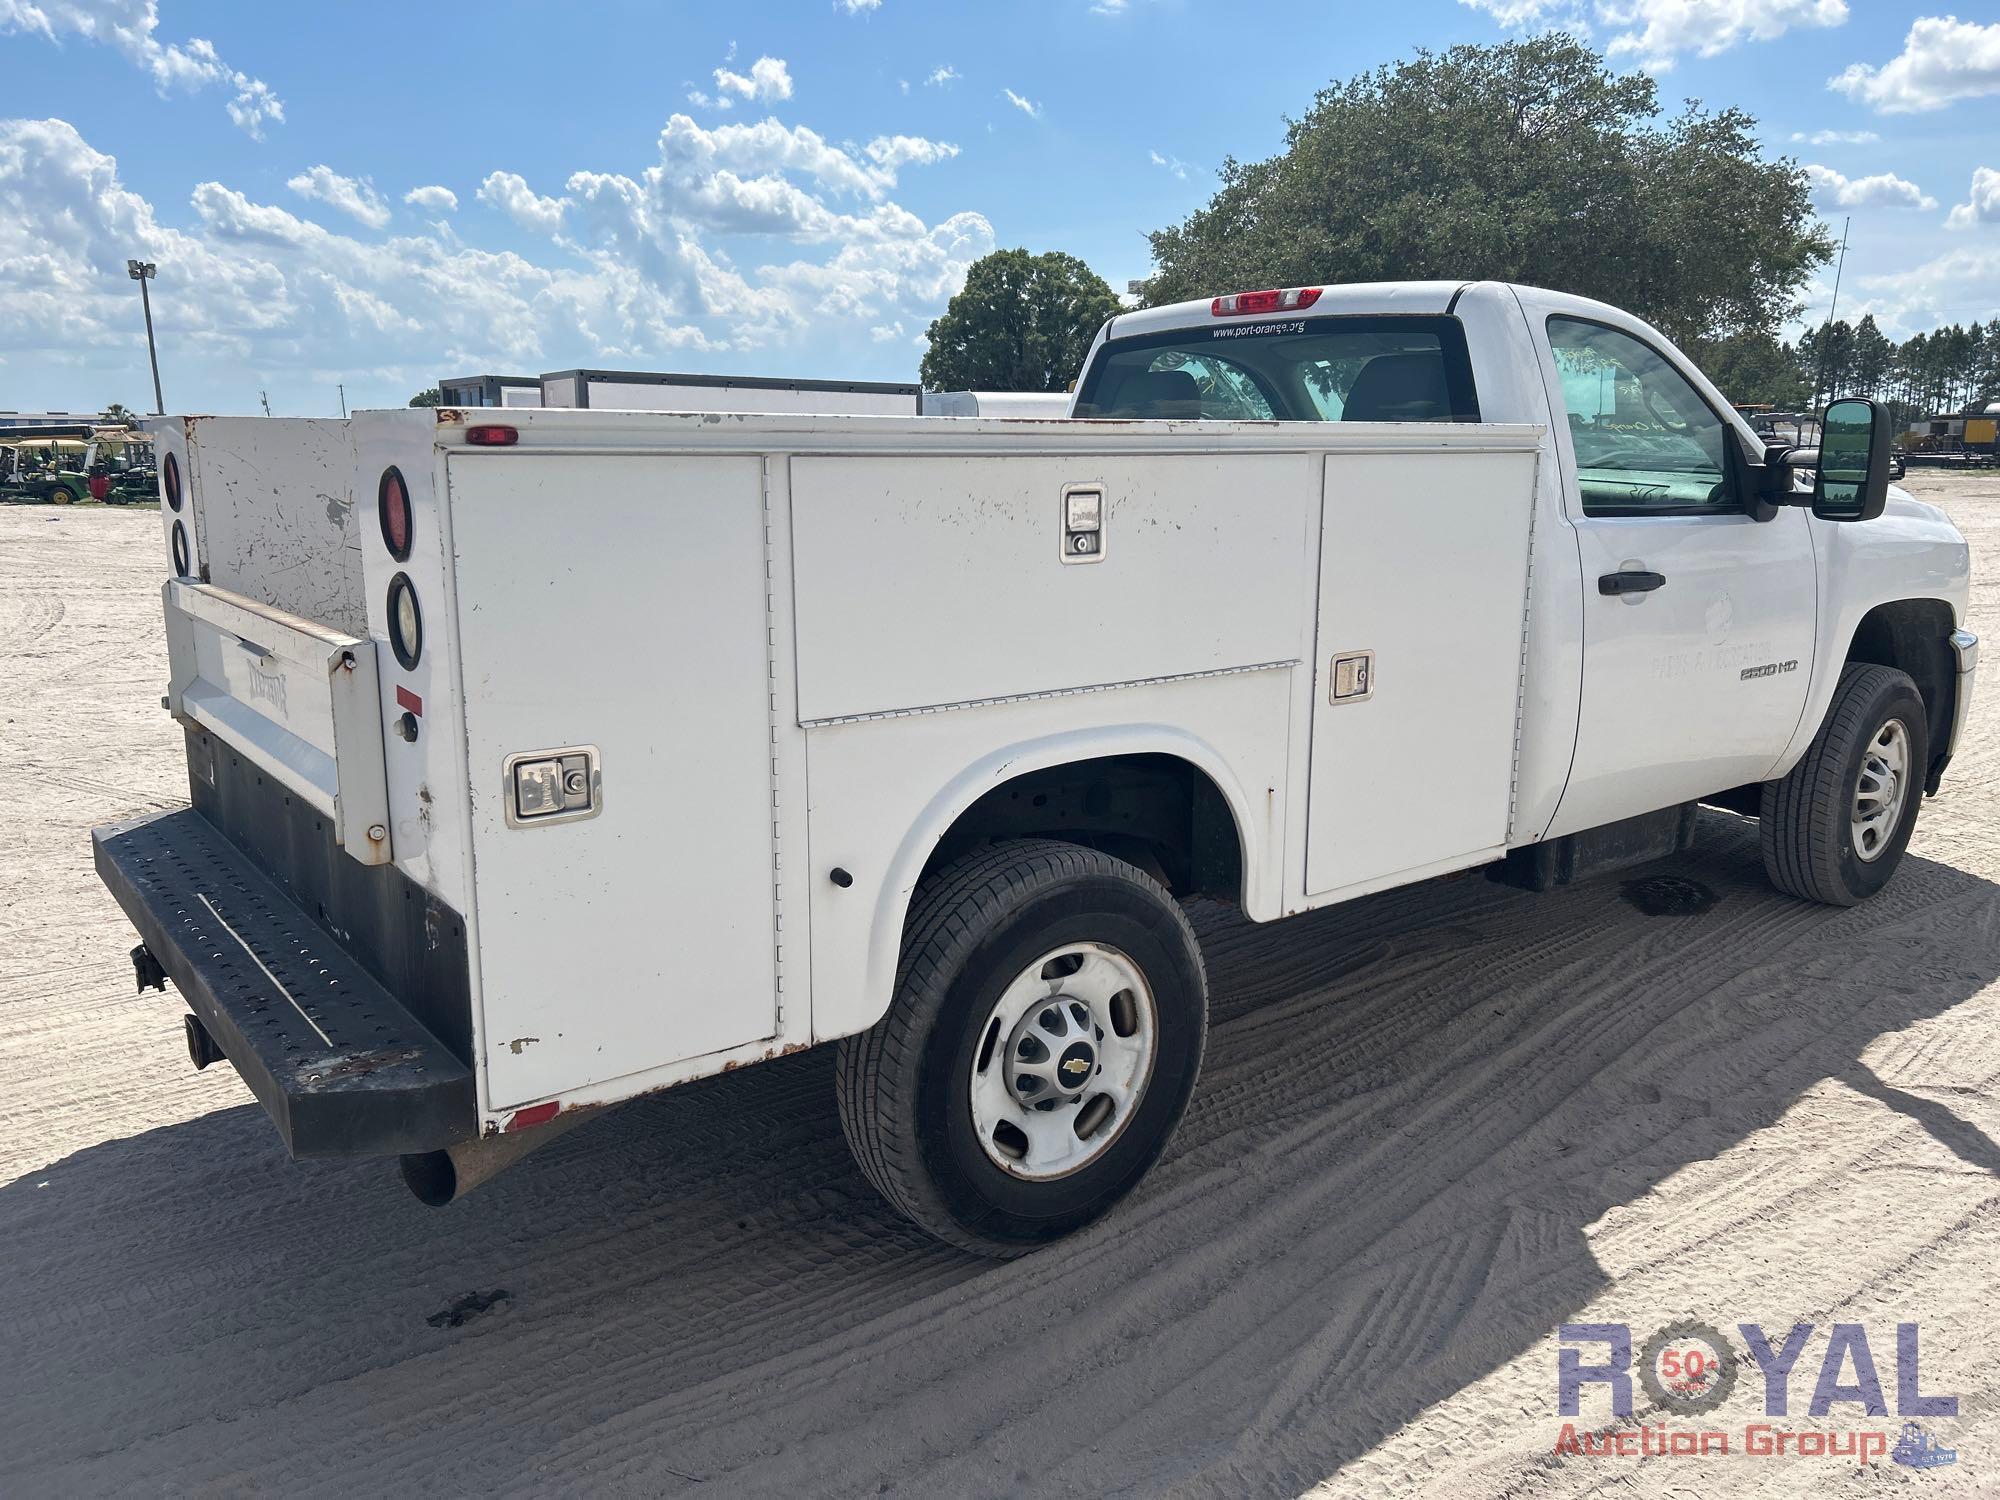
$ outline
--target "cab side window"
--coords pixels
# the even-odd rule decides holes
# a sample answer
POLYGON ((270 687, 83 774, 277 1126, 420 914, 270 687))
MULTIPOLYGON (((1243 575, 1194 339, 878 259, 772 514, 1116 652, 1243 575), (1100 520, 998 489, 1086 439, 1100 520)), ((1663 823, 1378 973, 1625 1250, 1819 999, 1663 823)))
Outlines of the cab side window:
POLYGON ((1578 319, 1551 317, 1548 328, 1576 459, 1584 513, 1611 515, 1734 509, 1740 502, 1726 457, 1733 434, 1684 376, 1650 346, 1614 328, 1578 319))

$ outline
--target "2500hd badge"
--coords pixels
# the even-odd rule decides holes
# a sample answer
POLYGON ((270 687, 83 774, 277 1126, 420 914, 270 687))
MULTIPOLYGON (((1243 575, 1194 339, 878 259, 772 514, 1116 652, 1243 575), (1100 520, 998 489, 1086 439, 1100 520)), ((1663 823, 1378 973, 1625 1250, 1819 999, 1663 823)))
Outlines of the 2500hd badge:
POLYGON ((1779 662, 1768 663, 1742 669, 1738 680, 1746 680, 1774 676, 1795 671, 1798 664, 1796 658, 1779 662))

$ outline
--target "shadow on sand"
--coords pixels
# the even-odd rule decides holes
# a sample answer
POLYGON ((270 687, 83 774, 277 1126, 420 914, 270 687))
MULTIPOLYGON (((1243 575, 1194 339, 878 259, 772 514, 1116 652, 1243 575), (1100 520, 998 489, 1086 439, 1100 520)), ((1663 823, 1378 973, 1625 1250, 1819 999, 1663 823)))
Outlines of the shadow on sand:
MULTIPOLYGON (((252 1105, 82 1151, 0 1189, 0 1317, 13 1356, 0 1365, 0 1479, 14 1493, 121 1487, 380 1491, 542 1488, 723 1493, 1295 1493, 1351 1463, 1438 1402, 1527 1351, 1608 1287, 1587 1227, 1766 1127, 1828 1080, 1913 1119, 1972 1172, 2000 1174, 2000 1146, 1943 1104, 1882 1082, 1863 1051, 1973 995, 2000 974, 2000 887, 1915 859, 1876 903, 1845 913, 1789 902, 1762 884, 1752 826, 1715 814, 1698 849, 1657 868, 1716 899, 1650 918, 1623 899, 1616 879, 1536 898, 1470 878, 1428 884, 1264 928, 1215 906, 1198 909, 1215 999, 1210 1061, 1175 1149, 1132 1202, 1077 1240, 1011 1264, 983 1262, 931 1244, 891 1215, 852 1167, 839 1134, 824 1049, 640 1101, 560 1141, 449 1210, 419 1207, 385 1164, 293 1166, 252 1105)), ((1749 1186, 1703 1215, 1710 1240, 1759 1212, 1749 1186)), ((1632 1306, 1637 1325, 1736 1308, 1632 1306)), ((1554 1409, 1553 1360, 1544 1406, 1502 1414, 1539 1434, 1554 1409)))

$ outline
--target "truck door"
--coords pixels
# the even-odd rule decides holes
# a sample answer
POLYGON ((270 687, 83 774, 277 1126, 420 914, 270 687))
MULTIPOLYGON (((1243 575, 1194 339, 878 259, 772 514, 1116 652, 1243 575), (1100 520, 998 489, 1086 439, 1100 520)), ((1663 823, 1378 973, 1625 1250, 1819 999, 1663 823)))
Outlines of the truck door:
POLYGON ((1584 641, 1581 719, 1572 771, 1549 834, 1577 831, 1766 778, 1800 719, 1813 663, 1817 577, 1807 514, 1792 506, 1762 524, 1748 515, 1740 466, 1727 460, 1737 432, 1670 357, 1634 332, 1560 313, 1545 320, 1545 379, 1557 412, 1557 449, 1582 563, 1584 641))

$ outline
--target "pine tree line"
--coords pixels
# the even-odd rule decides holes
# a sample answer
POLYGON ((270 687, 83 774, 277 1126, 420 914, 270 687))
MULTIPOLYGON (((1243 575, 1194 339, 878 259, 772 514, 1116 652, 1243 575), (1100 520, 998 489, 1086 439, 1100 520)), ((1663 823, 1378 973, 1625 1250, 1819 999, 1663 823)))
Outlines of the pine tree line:
POLYGON ((1792 352, 1800 381, 1819 390, 1823 400, 1838 395, 1869 396, 1889 403, 1900 427, 1936 413, 1956 413, 2000 399, 2000 317, 1987 324, 1953 325, 1918 334, 1899 344, 1883 335, 1870 315, 1852 325, 1842 319, 1805 332, 1792 352))

